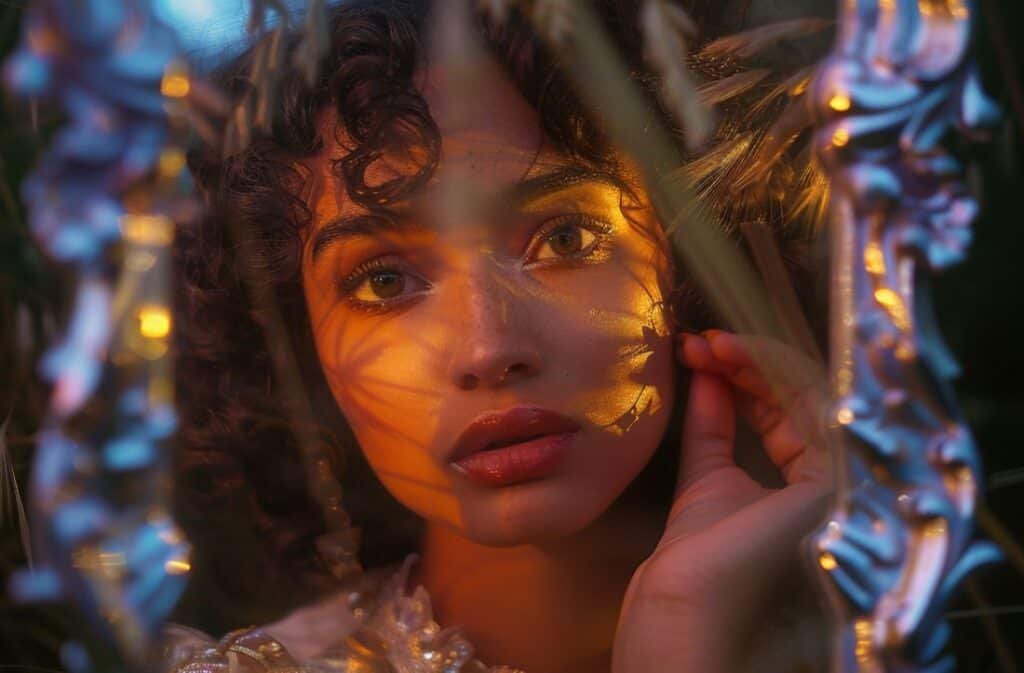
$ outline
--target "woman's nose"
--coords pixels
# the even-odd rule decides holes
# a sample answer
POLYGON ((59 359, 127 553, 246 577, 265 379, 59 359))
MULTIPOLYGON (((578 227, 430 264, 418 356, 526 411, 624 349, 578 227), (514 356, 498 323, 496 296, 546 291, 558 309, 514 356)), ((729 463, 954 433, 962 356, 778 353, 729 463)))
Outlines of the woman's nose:
POLYGON ((466 301, 459 302, 465 311, 458 323, 460 327, 453 336, 454 345, 449 366, 450 379, 460 390, 501 387, 532 378, 541 373, 543 362, 542 355, 529 307, 524 305, 528 298, 509 291, 506 279, 487 278, 485 273, 483 278, 467 278, 462 286, 466 301))
POLYGON ((480 343, 468 353, 458 359, 453 365, 452 378, 456 386, 463 390, 472 390, 478 388, 497 388, 536 376, 540 371, 540 359, 536 353, 528 349, 516 348, 511 344, 493 343, 480 343))

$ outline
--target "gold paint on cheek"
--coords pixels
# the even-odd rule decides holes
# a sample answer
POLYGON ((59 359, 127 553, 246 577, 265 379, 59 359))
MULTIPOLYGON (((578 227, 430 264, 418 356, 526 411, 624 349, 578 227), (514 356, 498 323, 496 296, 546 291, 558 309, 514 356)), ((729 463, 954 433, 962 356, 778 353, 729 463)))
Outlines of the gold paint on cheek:
POLYGON ((641 416, 655 414, 663 405, 661 394, 655 381, 645 382, 642 377, 647 365, 655 355, 648 351, 634 356, 617 360, 609 366, 606 375, 609 385, 584 391, 579 402, 574 402, 573 407, 585 409, 584 415, 589 422, 616 435, 623 435, 641 416))
POLYGON ((585 415, 588 421, 617 435, 624 435, 640 417, 657 413, 664 405, 660 388, 671 383, 671 372, 657 371, 659 367, 672 367, 658 354, 667 348, 662 342, 668 338, 668 328, 657 303, 661 294, 646 288, 656 287, 649 271, 631 276, 637 281, 631 285, 632 292, 623 298, 623 303, 628 309, 591 308, 588 312, 588 322, 613 345, 613 353, 604 377, 608 385, 590 387, 582 393, 577 408, 586 409, 585 415))

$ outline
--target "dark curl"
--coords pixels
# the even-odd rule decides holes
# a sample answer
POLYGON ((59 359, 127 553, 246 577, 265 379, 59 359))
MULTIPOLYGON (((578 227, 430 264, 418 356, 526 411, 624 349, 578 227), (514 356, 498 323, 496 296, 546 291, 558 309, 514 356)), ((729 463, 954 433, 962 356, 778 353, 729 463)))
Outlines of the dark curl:
MULTIPOLYGON (((301 161, 325 150, 324 111, 334 111, 338 123, 333 138, 346 152, 332 167, 351 199, 378 213, 430 180, 440 160, 441 135, 414 80, 424 67, 429 0, 347 0, 331 12, 329 53, 323 58, 318 82, 311 88, 297 75, 284 78, 271 128, 235 155, 223 159, 218 148, 200 147, 190 152, 189 165, 207 210, 200 221, 182 224, 175 245, 176 376, 182 413, 176 471, 176 511, 195 547, 194 578, 174 618, 212 633, 271 620, 326 591, 334 582, 315 552, 314 539, 325 530, 322 516, 309 492, 298 448, 286 421, 263 332, 269 317, 242 277, 239 245, 255 260, 263 291, 274 295, 298 360, 302 380, 344 486, 346 508, 363 532, 361 559, 367 568, 393 562, 414 549, 419 523, 386 493, 364 461, 324 380, 314 347, 301 286, 302 244, 311 219, 307 186, 311 177, 301 161), (368 168, 389 154, 417 160, 415 170, 379 184, 367 184, 368 168), (232 232, 247 231, 241 242, 232 232)), ((555 63, 522 18, 515 15, 498 27, 481 17, 477 26, 484 42, 537 113, 547 140, 558 150, 582 163, 608 168, 616 155, 601 128, 590 118, 555 63)), ((603 0, 595 3, 637 79, 650 93, 654 81, 643 74, 634 0, 603 0)), ((217 83, 234 98, 247 92, 248 55, 220 71, 217 83)), ((725 3, 698 1, 695 15, 706 19, 705 33, 713 36, 713 8, 725 3)))

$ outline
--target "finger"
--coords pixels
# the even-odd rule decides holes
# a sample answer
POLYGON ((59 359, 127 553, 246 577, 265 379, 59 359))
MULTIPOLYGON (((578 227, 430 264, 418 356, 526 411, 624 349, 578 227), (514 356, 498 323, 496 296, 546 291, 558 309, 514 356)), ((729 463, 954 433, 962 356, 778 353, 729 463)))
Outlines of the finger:
POLYGON ((817 428, 813 410, 805 410, 806 404, 797 403, 789 414, 785 413, 776 405, 749 395, 740 395, 736 406, 741 416, 759 436, 766 455, 778 469, 788 484, 807 481, 823 482, 828 480, 828 455, 824 448, 824 440, 817 428))
POLYGON ((686 366, 692 369, 703 371, 707 373, 717 373, 723 375, 728 373, 723 368, 724 363, 717 359, 711 349, 708 341, 702 335, 690 333, 681 333, 678 338, 678 348, 677 353, 679 361, 686 366))
POLYGON ((761 370, 757 361, 750 353, 737 335, 708 329, 705 335, 681 334, 679 353, 681 363, 692 369, 714 374, 724 377, 733 385, 752 393, 767 396, 772 394, 772 390, 761 370))
POLYGON ((715 358, 739 369, 749 369, 758 373, 775 388, 801 389, 811 385, 825 387, 824 369, 814 360, 798 349, 778 340, 765 336, 746 334, 737 334, 716 330, 710 330, 705 333, 710 348, 715 358))
POLYGON ((681 440, 681 455, 676 490, 677 496, 711 472, 734 465, 733 448, 735 437, 735 404, 732 391, 728 384, 719 377, 702 372, 695 372, 692 378, 681 440))
POLYGON ((731 384, 737 388, 737 411, 760 437, 767 456, 780 471, 787 483, 828 480, 828 459, 820 420, 827 400, 823 377, 814 362, 799 351, 773 339, 749 335, 740 335, 715 330, 706 332, 704 338, 687 339, 682 346, 685 363, 699 371, 719 372, 731 384), (771 382, 763 373, 766 368, 784 373, 771 382))
POLYGON ((717 374, 727 379, 731 384, 744 391, 767 400, 774 400, 782 409, 788 409, 794 400, 809 387, 822 392, 825 388, 824 372, 816 362, 799 351, 771 338, 709 330, 704 336, 686 335, 681 338, 679 353, 681 363, 692 369, 717 374))

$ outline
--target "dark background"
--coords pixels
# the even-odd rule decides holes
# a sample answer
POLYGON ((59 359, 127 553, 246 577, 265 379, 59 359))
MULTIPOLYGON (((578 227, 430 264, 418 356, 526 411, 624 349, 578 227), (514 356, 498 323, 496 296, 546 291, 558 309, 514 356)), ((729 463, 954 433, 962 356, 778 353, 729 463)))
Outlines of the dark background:
MULTIPOLYGON (((999 94, 1007 114, 1007 122, 991 144, 978 149, 973 175, 981 197, 984 212, 975 227, 976 238, 968 261, 935 280, 936 299, 942 332, 964 368, 957 386, 961 403, 983 451, 988 487, 982 519, 985 534, 1007 545, 1008 538, 1024 544, 1024 519, 1018 504, 1024 494, 1024 390, 1024 238, 1021 234, 1024 199, 1022 123, 1024 119, 1024 46, 1016 36, 1024 26, 1024 3, 1019 0, 979 0, 985 21, 981 22, 978 52, 990 90, 999 94)), ((0 424, 10 411, 6 435, 7 452, 0 452, 0 673, 60 668, 56 650, 75 620, 61 606, 24 606, 11 603, 2 590, 12 570, 26 563, 15 520, 5 461, 11 461, 20 487, 28 483, 33 437, 45 405, 45 392, 34 371, 43 346, 52 339, 66 303, 66 286, 59 271, 41 256, 25 228, 23 211, 17 198, 19 183, 60 120, 44 114, 35 116, 26 103, 5 97, 0 108, 0 424)), ((959 671, 979 672, 1024 671, 1024 557, 1016 567, 1010 562, 978 572, 950 609, 959 671)), ((0 55, 8 52, 16 37, 21 3, 0 0, 0 55)))

